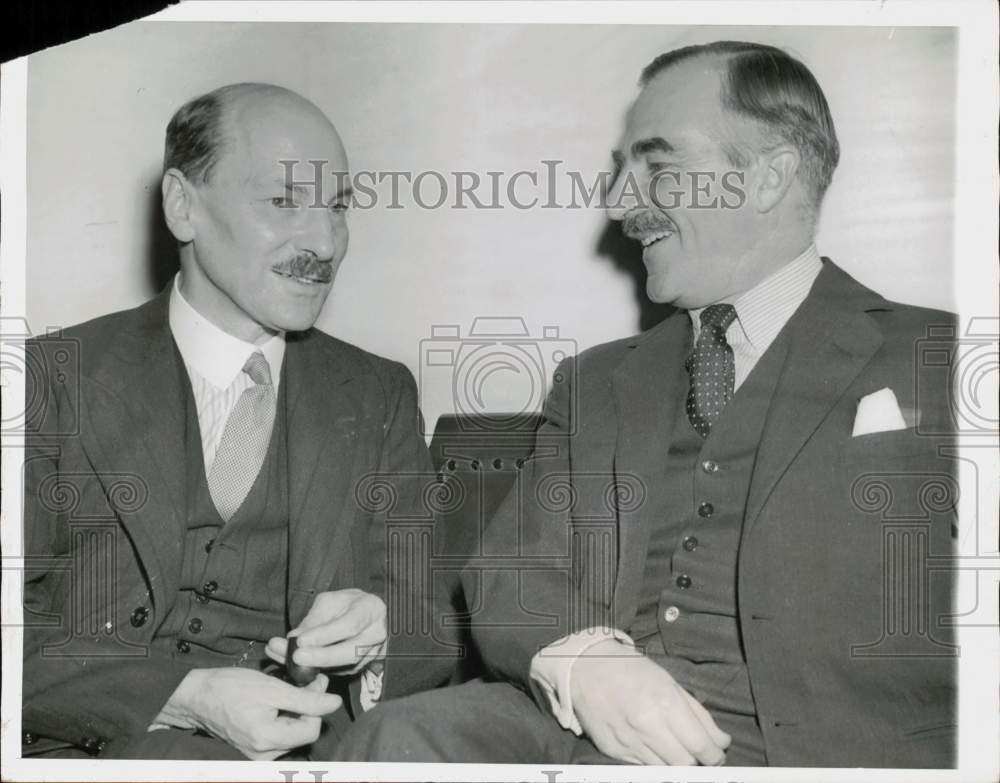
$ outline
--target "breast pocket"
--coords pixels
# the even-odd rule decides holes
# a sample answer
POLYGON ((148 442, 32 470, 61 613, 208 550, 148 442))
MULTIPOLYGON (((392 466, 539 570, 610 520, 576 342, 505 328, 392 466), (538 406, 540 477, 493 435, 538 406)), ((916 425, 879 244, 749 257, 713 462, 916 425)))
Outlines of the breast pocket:
POLYGON ((914 427, 904 429, 873 433, 851 437, 842 451, 845 457, 866 461, 881 458, 887 459, 925 456, 932 457, 936 452, 936 444, 934 440, 918 433, 914 427))

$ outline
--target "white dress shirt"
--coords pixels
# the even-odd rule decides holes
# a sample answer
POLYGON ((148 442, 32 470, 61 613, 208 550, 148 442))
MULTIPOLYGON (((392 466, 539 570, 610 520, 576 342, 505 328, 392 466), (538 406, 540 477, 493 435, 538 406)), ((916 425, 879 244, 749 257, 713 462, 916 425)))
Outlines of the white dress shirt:
MULTIPOLYGON (((745 293, 721 302, 734 305, 736 317, 727 329, 726 339, 734 352, 735 390, 746 380, 753 368, 806 297, 823 266, 815 244, 811 244, 802 254, 745 293)), ((573 709, 570 688, 570 679, 573 663, 592 646, 611 639, 621 642, 617 653, 623 657, 632 657, 642 654, 634 649, 634 642, 628 635, 618 629, 588 628, 558 640, 539 651, 532 659, 530 670, 531 686, 545 695, 552 712, 562 727, 581 735, 582 729, 573 709)), ((704 308, 689 311, 696 342, 701 328, 700 315, 704 308)))
POLYGON ((267 360, 276 396, 279 388, 282 364, 286 346, 284 333, 278 333, 260 345, 246 342, 225 332, 194 309, 181 294, 179 274, 170 295, 169 308, 169 325, 191 382, 201 436, 205 473, 209 474, 229 416, 243 391, 255 384, 243 370, 246 361, 255 352, 260 351, 267 360))

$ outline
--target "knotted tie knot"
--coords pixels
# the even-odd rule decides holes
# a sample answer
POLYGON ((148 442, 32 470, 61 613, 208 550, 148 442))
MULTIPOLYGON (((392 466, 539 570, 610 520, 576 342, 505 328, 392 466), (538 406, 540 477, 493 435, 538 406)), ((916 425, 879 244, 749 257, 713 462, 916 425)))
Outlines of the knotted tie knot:
POLYGON ((243 367, 243 371, 258 385, 273 385, 270 373, 270 367, 264 355, 259 350, 250 355, 243 367))
POLYGON ((700 322, 703 329, 710 329, 713 333, 717 335, 721 332, 723 339, 728 328, 736 318, 736 311, 732 304, 715 304, 707 307, 700 313, 700 322))

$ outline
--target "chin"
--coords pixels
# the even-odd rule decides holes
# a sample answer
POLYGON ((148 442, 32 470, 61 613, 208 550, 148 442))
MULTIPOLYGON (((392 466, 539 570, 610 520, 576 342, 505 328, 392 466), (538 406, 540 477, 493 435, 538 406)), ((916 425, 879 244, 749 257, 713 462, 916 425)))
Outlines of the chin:
POLYGON ((285 318, 275 322, 275 328, 287 332, 302 332, 312 328, 318 318, 318 314, 313 317, 306 317, 302 316, 295 318, 285 318))
POLYGON ((293 312, 285 312, 271 313, 267 322, 270 329, 288 332, 299 332, 307 330, 313 326, 320 314, 321 308, 316 308, 314 312, 311 308, 300 308, 293 312))

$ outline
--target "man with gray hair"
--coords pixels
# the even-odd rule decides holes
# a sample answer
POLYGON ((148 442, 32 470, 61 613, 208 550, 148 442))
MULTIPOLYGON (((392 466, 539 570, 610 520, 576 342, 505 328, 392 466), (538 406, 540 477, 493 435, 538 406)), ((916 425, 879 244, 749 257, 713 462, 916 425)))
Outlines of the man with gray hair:
POLYGON ((803 63, 773 46, 728 41, 670 51, 648 64, 614 159, 619 171, 607 214, 641 245, 649 297, 678 311, 645 334, 592 348, 558 369, 531 460, 490 525, 482 551, 503 559, 503 568, 471 561, 463 577, 475 637, 492 676, 507 682, 470 684, 396 701, 356 723, 337 751, 340 758, 415 761, 911 767, 946 767, 955 764, 955 648, 944 618, 951 610, 952 575, 908 570, 864 488, 873 476, 890 492, 896 518, 928 520, 912 543, 933 556, 951 554, 954 523, 954 463, 942 455, 952 429, 946 372, 918 391, 917 343, 940 330, 954 334, 952 315, 886 301, 818 253, 814 241, 821 203, 838 161, 839 148, 827 100, 803 63))
MULTIPOLYGON (((235 84, 193 99, 178 110, 168 125, 161 195, 165 220, 180 249, 180 272, 163 293, 137 309, 108 315, 29 344, 27 350, 46 371, 28 379, 27 400, 41 400, 29 425, 24 486, 26 562, 66 563, 27 573, 25 613, 47 621, 27 624, 24 649, 23 750, 25 756, 129 758, 273 759, 294 750, 299 756, 327 757, 343 727, 380 697, 429 687, 449 675, 443 657, 425 659, 406 637, 387 639, 387 596, 407 595, 407 611, 430 614, 429 597, 418 591, 422 563, 387 559, 388 512, 423 517, 422 484, 433 473, 419 423, 415 384, 407 369, 313 329, 347 249, 348 163, 338 131, 315 105, 290 90, 266 84, 235 84), (394 482, 395 509, 365 503, 358 488, 373 474, 394 482), (79 351, 78 363, 64 372, 58 356, 69 342, 79 351), (80 521, 88 519, 113 520, 96 536, 80 521), (289 179, 288 161, 312 169, 307 176, 289 179), (122 481, 132 502, 123 502, 122 481)), ((423 617, 410 616, 398 625, 424 627, 423 617)))

